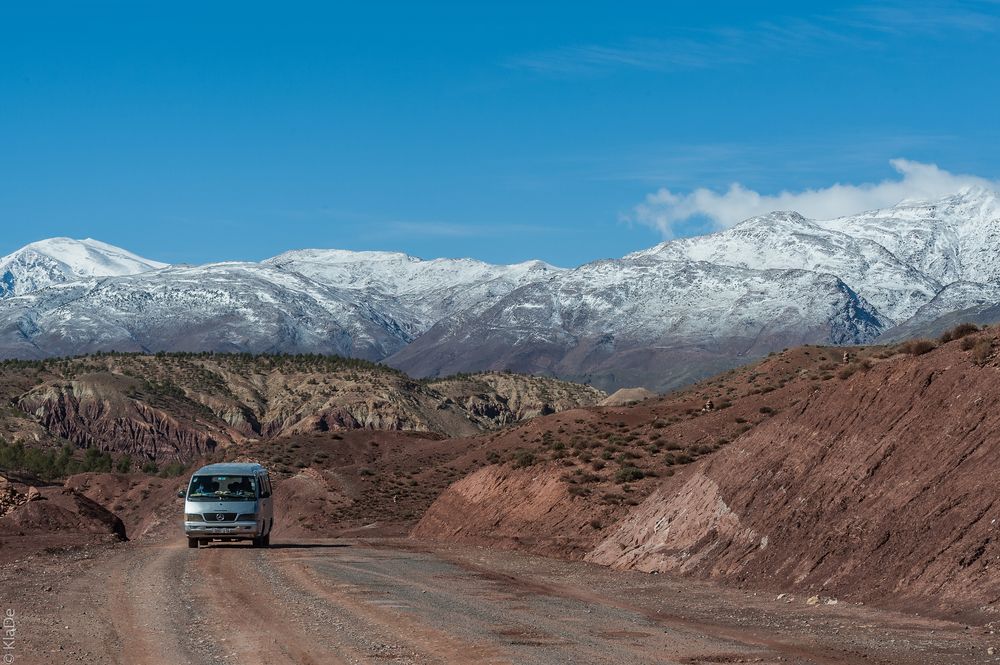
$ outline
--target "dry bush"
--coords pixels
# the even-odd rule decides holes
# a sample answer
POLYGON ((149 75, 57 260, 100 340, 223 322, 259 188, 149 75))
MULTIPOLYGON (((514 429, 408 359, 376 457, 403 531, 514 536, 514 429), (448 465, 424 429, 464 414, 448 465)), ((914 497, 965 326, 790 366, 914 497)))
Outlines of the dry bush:
POLYGON ((965 322, 958 325, 942 334, 939 338, 939 342, 943 344, 948 342, 966 337, 979 331, 979 327, 973 323, 965 322))
POLYGON ((935 349, 936 345, 932 340, 926 339, 910 340, 901 344, 897 348, 899 352, 914 356, 922 355, 935 349))
POLYGON ((981 366, 985 365, 993 354, 993 343, 991 339, 987 338, 980 338, 972 348, 971 358, 973 362, 978 365, 981 366))
POLYGON ((838 373, 838 377, 843 380, 848 379, 856 373, 858 369, 857 365, 853 363, 842 368, 838 373))
POLYGON ((871 361, 866 358, 851 363, 841 369, 838 373, 839 379, 846 380, 859 371, 866 371, 872 367, 871 361))

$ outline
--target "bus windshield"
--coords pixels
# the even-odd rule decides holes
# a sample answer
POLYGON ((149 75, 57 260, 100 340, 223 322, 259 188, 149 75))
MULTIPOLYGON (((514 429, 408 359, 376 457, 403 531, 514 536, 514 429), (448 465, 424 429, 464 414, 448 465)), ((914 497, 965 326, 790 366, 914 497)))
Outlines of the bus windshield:
POLYGON ((234 500, 246 501, 255 500, 257 496, 257 487, 256 478, 249 476, 193 476, 187 497, 191 501, 234 500))

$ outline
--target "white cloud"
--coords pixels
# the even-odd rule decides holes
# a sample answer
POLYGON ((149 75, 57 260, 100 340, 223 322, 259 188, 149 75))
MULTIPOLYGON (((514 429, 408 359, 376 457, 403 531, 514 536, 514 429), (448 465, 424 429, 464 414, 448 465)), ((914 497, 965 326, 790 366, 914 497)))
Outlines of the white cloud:
POLYGON ((899 174, 899 178, 857 185, 835 184, 823 189, 808 189, 796 192, 784 191, 774 195, 763 195, 736 182, 722 193, 699 187, 689 193, 677 193, 665 188, 648 195, 643 203, 635 207, 631 219, 656 228, 668 239, 677 236, 678 228, 694 218, 707 218, 716 229, 728 228, 745 219, 777 210, 794 210, 812 219, 828 219, 894 205, 904 200, 927 200, 939 198, 956 192, 964 187, 978 185, 997 190, 1000 183, 972 175, 953 174, 935 165, 895 158, 889 162, 899 174))
POLYGON ((665 71, 700 69, 753 62, 770 53, 793 53, 798 57, 808 54, 826 54, 831 49, 862 49, 885 48, 891 38, 908 37, 944 39, 957 35, 988 35, 1000 31, 1000 20, 990 6, 974 0, 963 0, 946 5, 926 0, 883 0, 878 2, 795 18, 788 17, 756 22, 743 26, 717 26, 698 29, 668 28, 657 36, 628 38, 616 43, 599 43, 568 45, 514 57, 505 62, 508 66, 551 76, 575 76, 607 73, 622 69, 665 71))

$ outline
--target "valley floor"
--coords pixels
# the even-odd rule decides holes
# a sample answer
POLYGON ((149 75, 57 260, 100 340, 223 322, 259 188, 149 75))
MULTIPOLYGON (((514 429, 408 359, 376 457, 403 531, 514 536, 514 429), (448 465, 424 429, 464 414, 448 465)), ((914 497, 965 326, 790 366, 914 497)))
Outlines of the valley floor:
POLYGON ((229 543, 192 551, 179 537, 165 542, 54 552, 8 562, 0 570, 0 604, 16 612, 15 663, 229 664, 446 663, 812 663, 967 663, 1000 661, 987 651, 996 641, 990 629, 886 612, 846 603, 810 605, 801 597, 778 599, 772 594, 746 592, 659 575, 615 571, 592 565, 468 547, 443 547, 406 539, 280 541, 267 551, 229 543))

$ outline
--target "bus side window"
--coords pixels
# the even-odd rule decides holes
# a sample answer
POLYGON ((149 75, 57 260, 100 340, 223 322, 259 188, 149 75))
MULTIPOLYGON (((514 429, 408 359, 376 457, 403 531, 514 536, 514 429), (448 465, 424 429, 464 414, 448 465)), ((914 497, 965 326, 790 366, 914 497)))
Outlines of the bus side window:
POLYGON ((261 489, 260 496, 262 498, 266 498, 270 497, 271 493, 271 487, 267 476, 259 476, 260 491, 261 489))

